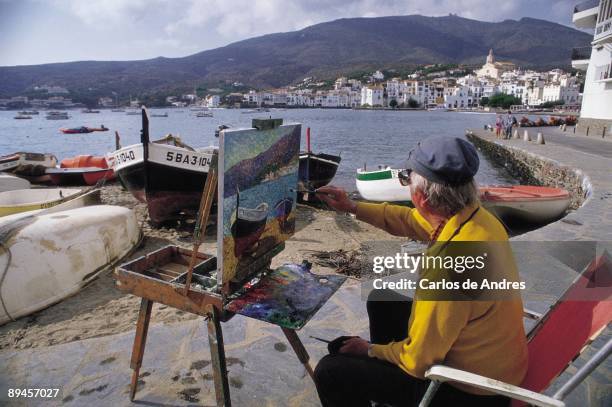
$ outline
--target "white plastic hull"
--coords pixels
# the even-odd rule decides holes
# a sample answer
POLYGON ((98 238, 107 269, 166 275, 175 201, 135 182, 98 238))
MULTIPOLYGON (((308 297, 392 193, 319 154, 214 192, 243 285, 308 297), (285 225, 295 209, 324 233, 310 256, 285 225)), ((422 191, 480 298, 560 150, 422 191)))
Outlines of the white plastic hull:
POLYGON ((9 174, 0 174, 0 192, 12 191, 22 189, 29 189, 31 185, 30 186, 30 182, 22 178, 17 177, 9 174))
POLYGON ((139 226, 134 212, 126 208, 114 206, 91 206, 61 212, 25 218, 0 226, 0 240, 4 246, 0 248, 0 270, 4 275, 0 291, 4 305, 0 304, 0 324, 32 313, 47 307, 77 292, 100 273, 121 259, 133 249, 140 239, 139 226))

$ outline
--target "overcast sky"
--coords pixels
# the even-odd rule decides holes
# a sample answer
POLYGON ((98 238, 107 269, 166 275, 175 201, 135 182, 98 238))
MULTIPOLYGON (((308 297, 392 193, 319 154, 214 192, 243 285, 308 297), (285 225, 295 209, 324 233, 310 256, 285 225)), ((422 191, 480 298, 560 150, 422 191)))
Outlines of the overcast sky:
POLYGON ((225 45, 238 40, 269 33, 297 30, 313 24, 345 17, 368 17, 417 14, 437 16, 455 13, 463 17, 487 21, 498 21, 528 17, 544 19, 571 26, 572 9, 577 0, 316 0, 0 0, 0 66, 34 64, 83 60, 124 60, 145 59, 159 56, 172 57, 184 56, 225 45))

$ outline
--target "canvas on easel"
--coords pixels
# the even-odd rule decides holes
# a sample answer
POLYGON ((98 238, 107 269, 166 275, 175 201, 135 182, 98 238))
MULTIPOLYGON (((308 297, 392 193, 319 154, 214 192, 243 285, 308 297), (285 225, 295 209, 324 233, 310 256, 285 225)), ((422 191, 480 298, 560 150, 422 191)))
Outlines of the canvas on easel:
POLYGON ((243 280, 259 259, 272 251, 295 233, 295 216, 296 194, 298 176, 301 124, 289 124, 266 129, 228 129, 221 132, 219 145, 218 232, 218 258, 219 270, 217 278, 220 287, 227 287, 228 284, 243 280))
POLYGON ((218 284, 229 301, 225 306, 225 310, 272 323, 287 329, 300 329, 338 289, 346 278, 342 276, 322 276, 311 273, 309 264, 287 264, 273 270, 268 269, 271 258, 284 249, 284 242, 294 234, 295 226, 301 128, 299 124, 280 125, 280 121, 261 121, 261 128, 223 130, 220 135, 219 160, 218 215, 218 284))

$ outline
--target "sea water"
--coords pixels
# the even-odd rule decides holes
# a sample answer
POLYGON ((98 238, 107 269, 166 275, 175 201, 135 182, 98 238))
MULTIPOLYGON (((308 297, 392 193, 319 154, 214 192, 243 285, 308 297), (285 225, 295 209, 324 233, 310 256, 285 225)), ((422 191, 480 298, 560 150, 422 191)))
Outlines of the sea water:
MULTIPOLYGON (((333 183, 351 190, 355 190, 355 173, 357 168, 376 169, 380 164, 401 168, 411 150, 422 139, 429 136, 454 136, 463 137, 466 128, 479 128, 495 122, 495 114, 476 114, 452 112, 328 109, 273 109, 269 112, 245 113, 247 109, 213 109, 214 118, 199 118, 190 109, 168 108, 164 109, 150 109, 149 114, 168 112, 168 117, 149 117, 151 140, 170 134, 177 135, 186 143, 194 147, 218 145, 218 140, 214 136, 215 129, 222 124, 234 127, 249 127, 253 118, 283 118, 285 123, 302 122, 302 149, 306 148, 306 128, 311 127, 311 147, 314 152, 323 152, 342 156, 342 160, 333 183)), ((128 115, 124 112, 114 112, 103 110, 96 114, 81 113, 77 110, 69 110, 69 120, 45 120, 45 112, 32 116, 32 120, 15 120, 16 111, 0 111, 0 155, 20 151, 53 153, 60 159, 82 154, 102 155, 115 150, 115 130, 119 133, 122 147, 140 142, 141 119, 140 115, 128 115), (110 131, 85 134, 63 134, 58 129, 62 127, 100 127, 107 126, 110 131)), ((509 184, 514 182, 504 169, 493 165, 481 156, 481 166, 477 178, 481 184, 509 184)))

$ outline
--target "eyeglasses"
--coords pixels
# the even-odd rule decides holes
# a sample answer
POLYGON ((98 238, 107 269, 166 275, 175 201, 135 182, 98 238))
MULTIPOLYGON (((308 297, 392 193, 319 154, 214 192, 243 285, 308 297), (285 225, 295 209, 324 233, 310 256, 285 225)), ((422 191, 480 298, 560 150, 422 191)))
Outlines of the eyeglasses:
POLYGON ((398 176, 401 185, 406 186, 410 185, 411 182, 410 177, 412 170, 413 169, 406 169, 399 171, 398 176))

